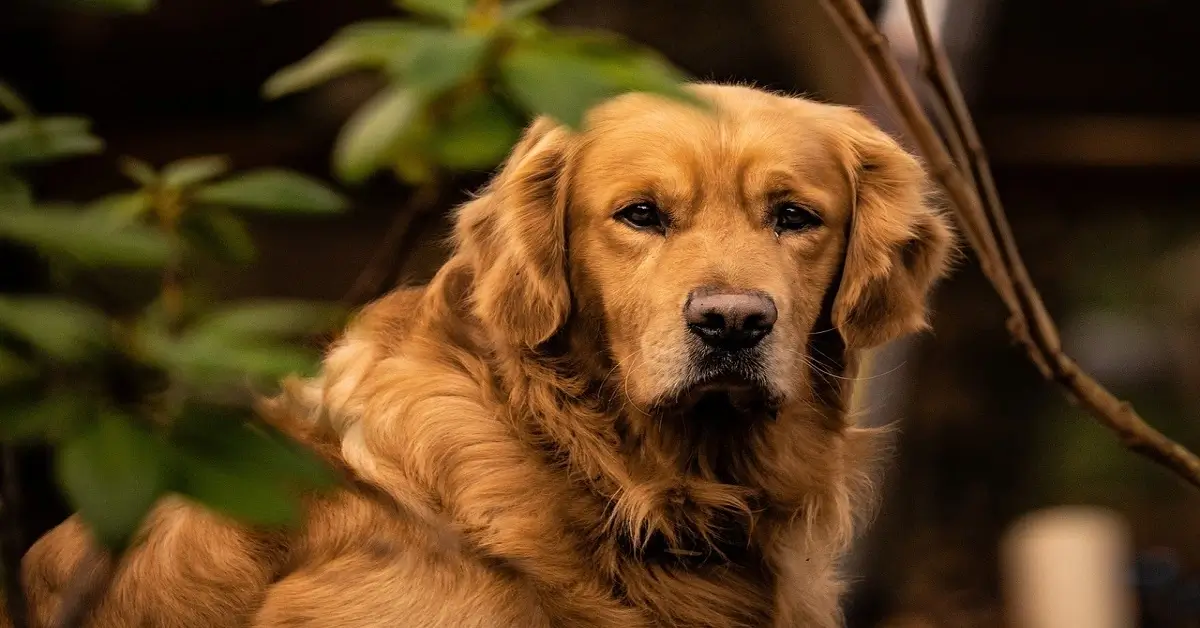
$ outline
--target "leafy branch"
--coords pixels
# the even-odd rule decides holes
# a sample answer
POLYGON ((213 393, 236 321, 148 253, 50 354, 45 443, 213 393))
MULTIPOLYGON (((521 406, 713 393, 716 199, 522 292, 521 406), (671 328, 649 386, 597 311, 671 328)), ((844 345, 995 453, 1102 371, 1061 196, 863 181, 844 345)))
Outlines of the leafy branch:
POLYGON ((0 125, 0 240, 30 250, 59 272, 49 293, 29 295, 0 294, 0 433, 6 453, 3 529, 6 605, 18 627, 28 620, 20 584, 20 517, 15 464, 7 464, 14 444, 43 441, 54 448, 57 481, 100 545, 78 566, 60 610, 58 625, 75 626, 103 589, 115 564, 156 502, 167 493, 178 494, 251 525, 292 525, 300 519, 300 492, 330 485, 334 478, 312 454, 253 419, 248 386, 270 386, 287 374, 313 371, 318 353, 295 342, 333 328, 341 318, 340 308, 325 304, 288 301, 212 302, 193 278, 197 263, 210 259, 242 264, 253 259, 254 247, 241 213, 335 214, 346 209, 347 201, 322 183, 292 171, 269 169, 231 174, 228 159, 218 156, 186 158, 157 169, 143 162, 126 158, 121 168, 137 187, 84 204, 39 201, 19 169, 104 150, 83 117, 41 117, 10 88, 0 84, 0 103, 13 117, 0 125), (102 307, 75 295, 77 279, 115 274, 145 295, 102 307))
POLYGON ((890 55, 886 40, 856 0, 821 0, 839 24, 881 88, 882 95, 899 114, 935 176, 945 190, 984 273, 1010 313, 1008 330, 1047 379, 1057 384, 1071 400, 1083 407, 1101 424, 1116 433, 1126 447, 1157 462, 1194 486, 1200 487, 1200 458, 1146 423, 1127 402, 1121 401, 1081 368, 1063 351, 1058 331, 1024 265, 994 183, 987 157, 965 102, 944 52, 935 43, 921 0, 906 0, 920 50, 922 72, 935 95, 935 110, 951 148, 944 143, 894 57, 890 55))

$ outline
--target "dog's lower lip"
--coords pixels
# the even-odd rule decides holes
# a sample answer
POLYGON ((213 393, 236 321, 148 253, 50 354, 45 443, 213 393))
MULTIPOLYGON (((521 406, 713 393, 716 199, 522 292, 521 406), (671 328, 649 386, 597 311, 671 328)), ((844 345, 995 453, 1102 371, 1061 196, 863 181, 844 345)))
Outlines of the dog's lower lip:
POLYGON ((736 375, 728 374, 724 374, 703 379, 690 388, 695 393, 724 392, 739 392, 752 390, 757 387, 753 382, 747 379, 736 375))
POLYGON ((706 374, 693 382, 679 398, 681 407, 691 407, 704 402, 705 399, 721 398, 729 400, 739 406, 747 405, 756 406, 760 404, 773 405, 775 397, 758 378, 742 373, 725 371, 706 374))

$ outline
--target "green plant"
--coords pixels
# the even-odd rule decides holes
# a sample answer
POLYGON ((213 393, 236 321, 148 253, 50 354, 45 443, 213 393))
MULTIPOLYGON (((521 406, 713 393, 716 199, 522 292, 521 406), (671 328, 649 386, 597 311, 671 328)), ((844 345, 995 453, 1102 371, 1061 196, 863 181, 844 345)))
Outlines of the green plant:
POLYGON ((129 542, 143 516, 162 495, 172 491, 251 523, 284 524, 298 519, 298 489, 329 484, 330 477, 311 455, 251 419, 247 384, 270 385, 286 374, 312 370, 317 354, 294 343, 295 339, 330 329, 338 320, 337 308, 324 304, 272 301, 227 304, 212 301, 190 277, 196 264, 212 258, 235 262, 248 262, 255 249, 238 212, 337 213, 347 205, 338 194, 308 177, 282 170, 259 170, 226 177, 230 165, 221 157, 197 157, 174 162, 157 171, 141 161, 125 160, 122 169, 138 187, 82 205, 38 200, 18 171, 29 166, 104 150, 83 117, 40 117, 11 90, 0 85, 0 101, 13 117, 0 125, 0 239, 32 249, 54 269, 54 290, 43 294, 0 294, 0 434, 7 442, 42 441, 55 445, 57 477, 70 500, 104 545, 118 551, 129 542), (97 281, 118 272, 122 294, 100 305, 78 295, 81 282, 97 281))
POLYGON ((438 170, 487 169, 497 164, 507 153, 530 117, 543 114, 577 128, 590 106, 621 93, 635 91, 654 93, 701 105, 681 84, 684 75, 655 53, 607 33, 549 28, 537 15, 557 0, 521 0, 503 3, 495 0, 397 0, 396 5, 417 17, 365 21, 348 26, 311 55, 274 75, 264 86, 264 95, 273 98, 300 91, 353 71, 371 71, 385 78, 385 86, 353 115, 341 131, 333 154, 333 170, 347 183, 358 183, 380 170, 391 170, 408 183, 428 182, 438 170))

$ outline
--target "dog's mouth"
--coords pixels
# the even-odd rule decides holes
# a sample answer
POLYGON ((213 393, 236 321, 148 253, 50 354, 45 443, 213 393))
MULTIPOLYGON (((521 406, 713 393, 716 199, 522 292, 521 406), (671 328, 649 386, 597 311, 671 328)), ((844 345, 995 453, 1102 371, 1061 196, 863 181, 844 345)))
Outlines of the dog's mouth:
POLYGON ((677 397, 674 405, 676 410, 686 412, 706 411, 716 408, 739 415, 773 413, 780 403, 779 395, 772 390, 760 360, 754 356, 718 355, 704 356, 697 364, 696 374, 677 397))

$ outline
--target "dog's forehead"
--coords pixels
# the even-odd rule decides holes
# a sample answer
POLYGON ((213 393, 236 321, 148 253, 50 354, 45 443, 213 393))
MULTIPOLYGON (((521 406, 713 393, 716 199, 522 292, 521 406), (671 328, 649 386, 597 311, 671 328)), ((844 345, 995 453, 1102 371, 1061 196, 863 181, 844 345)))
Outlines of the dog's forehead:
POLYGON ((580 174, 598 186, 659 189, 673 186, 681 196, 702 185, 721 186, 749 195, 780 189, 823 195, 832 205, 847 178, 845 152, 837 137, 840 124, 834 107, 745 88, 721 86, 695 86, 696 93, 713 104, 711 111, 643 94, 632 94, 612 100, 592 113, 580 149, 580 174))
POLYGON ((722 89, 697 93, 712 104, 712 109, 706 110, 683 103, 645 94, 628 94, 602 105, 589 117, 588 144, 605 148, 605 152, 623 158, 622 150, 646 152, 639 142, 653 143, 652 147, 664 149, 659 155, 682 149, 707 154, 719 153, 736 154, 739 149, 771 148, 784 153, 819 153, 826 147, 829 132, 837 126, 826 106, 802 100, 752 91, 726 91, 722 89))

